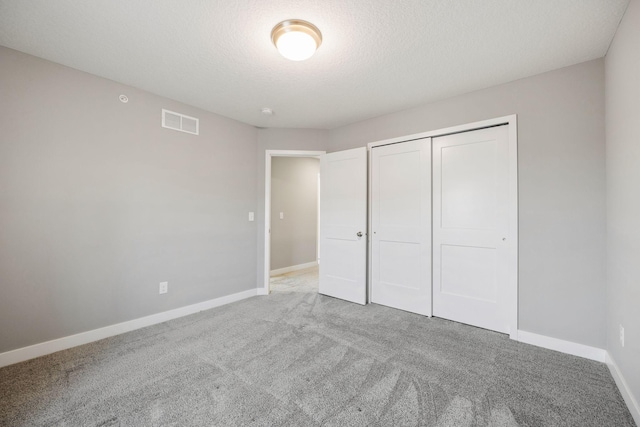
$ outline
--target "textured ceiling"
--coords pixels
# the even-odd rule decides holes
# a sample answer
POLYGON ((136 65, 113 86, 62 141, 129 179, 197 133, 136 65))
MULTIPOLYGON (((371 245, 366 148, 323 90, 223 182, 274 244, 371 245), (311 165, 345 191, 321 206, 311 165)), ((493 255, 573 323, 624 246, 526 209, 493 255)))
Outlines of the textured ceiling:
POLYGON ((331 128, 604 56, 629 0, 268 0, 178 0, 91 0, 0 0, 0 44, 8 47, 139 88, 257 126, 268 127, 331 128), (319 27, 325 40, 315 56, 304 62, 291 62, 281 57, 270 42, 270 32, 275 23, 288 18, 306 19, 319 27), (271 107, 276 114, 268 118, 260 113, 262 107, 271 107))

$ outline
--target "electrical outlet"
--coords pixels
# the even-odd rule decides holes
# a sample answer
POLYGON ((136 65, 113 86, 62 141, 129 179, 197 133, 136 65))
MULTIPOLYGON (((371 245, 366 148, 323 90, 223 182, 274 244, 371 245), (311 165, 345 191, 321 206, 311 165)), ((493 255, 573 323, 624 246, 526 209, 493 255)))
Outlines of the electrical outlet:
POLYGON ((254 221, 255 218, 254 213, 255 212, 249 212, 249 221, 254 221))
POLYGON ((620 342, 622 347, 624 347, 625 343, 625 339, 624 328, 620 323, 619 328, 620 342))
POLYGON ((280 212, 279 217, 281 220, 284 219, 284 212, 280 212))
POLYGON ((159 294, 164 294, 168 292, 168 282, 160 282, 159 287, 159 294))

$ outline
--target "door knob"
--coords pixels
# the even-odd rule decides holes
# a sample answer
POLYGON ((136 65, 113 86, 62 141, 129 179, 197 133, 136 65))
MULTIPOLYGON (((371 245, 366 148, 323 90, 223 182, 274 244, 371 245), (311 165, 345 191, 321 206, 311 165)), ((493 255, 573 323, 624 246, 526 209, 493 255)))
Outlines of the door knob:
POLYGON ((358 232, 357 235, 357 237, 362 237, 363 235, 363 233, 362 232, 358 232))

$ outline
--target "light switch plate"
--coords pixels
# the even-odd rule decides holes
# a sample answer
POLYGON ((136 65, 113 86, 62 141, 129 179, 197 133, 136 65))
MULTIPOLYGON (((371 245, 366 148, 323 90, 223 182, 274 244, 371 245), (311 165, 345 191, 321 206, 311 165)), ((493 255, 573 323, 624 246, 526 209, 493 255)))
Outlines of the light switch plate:
POLYGON ((164 294, 168 292, 168 282, 160 282, 159 287, 159 294, 164 294))
POLYGON ((254 213, 255 212, 249 212, 249 213, 248 217, 249 221, 254 221, 255 218, 254 213))

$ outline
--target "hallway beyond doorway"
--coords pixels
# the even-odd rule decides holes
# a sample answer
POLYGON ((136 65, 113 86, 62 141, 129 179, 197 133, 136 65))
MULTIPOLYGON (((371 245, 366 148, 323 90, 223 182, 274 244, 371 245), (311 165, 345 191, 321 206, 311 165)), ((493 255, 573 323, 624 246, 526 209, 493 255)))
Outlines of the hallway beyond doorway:
POLYGON ((310 292, 317 293, 319 276, 318 275, 319 267, 315 265, 315 267, 283 274, 276 276, 270 278, 270 286, 271 292, 310 292))

